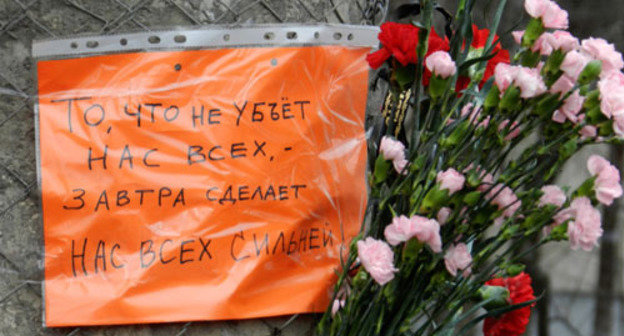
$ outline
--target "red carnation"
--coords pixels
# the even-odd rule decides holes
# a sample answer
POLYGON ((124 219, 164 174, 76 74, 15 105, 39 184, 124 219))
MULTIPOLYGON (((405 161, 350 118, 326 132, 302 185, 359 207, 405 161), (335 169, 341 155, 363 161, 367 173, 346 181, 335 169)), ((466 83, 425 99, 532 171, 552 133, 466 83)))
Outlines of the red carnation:
MULTIPOLYGON (((502 48, 501 44, 497 41, 499 37, 495 34, 493 40, 496 43, 493 49, 494 57, 488 61, 482 82, 482 84, 486 82, 494 73, 494 70, 497 64, 501 63, 510 64, 510 56, 508 51, 502 48)), ((473 40, 471 46, 476 49, 484 48, 490 33, 489 29, 480 29, 475 25, 472 26, 473 32, 473 40)))
MULTIPOLYGON (((511 311, 496 317, 490 317, 485 319, 483 327, 484 336, 518 336, 524 333, 529 322, 532 305, 511 311)), ((523 272, 516 276, 509 278, 497 278, 489 280, 485 284, 489 286, 495 286, 506 287, 510 293, 509 302, 510 305, 519 304, 536 299, 535 298, 531 284, 531 277, 527 274, 523 272)))
MULTIPOLYGON (((482 87, 488 79, 494 75, 494 70, 497 64, 501 63, 510 64, 510 55, 508 51, 502 48, 500 42, 496 42, 499 36, 495 35, 493 41, 497 43, 491 51, 496 55, 488 61, 480 86, 482 87)), ((476 49, 484 48, 490 33, 489 29, 480 29, 475 25, 472 26, 473 33, 473 37, 471 45, 471 48, 476 49)), ((458 92, 466 88, 470 82, 469 78, 465 76, 459 76, 456 87, 456 91, 458 92)))
MULTIPOLYGON (((371 68, 376 69, 380 67, 386 60, 392 56, 400 63, 404 66, 417 63, 417 55, 416 50, 419 39, 419 33, 420 29, 414 25, 391 22, 387 22, 381 25, 381 31, 378 36, 382 45, 381 49, 368 55, 366 58, 371 68)), ((449 50, 449 45, 447 40, 442 38, 432 29, 429 39, 429 43, 427 55, 440 50, 449 50)))

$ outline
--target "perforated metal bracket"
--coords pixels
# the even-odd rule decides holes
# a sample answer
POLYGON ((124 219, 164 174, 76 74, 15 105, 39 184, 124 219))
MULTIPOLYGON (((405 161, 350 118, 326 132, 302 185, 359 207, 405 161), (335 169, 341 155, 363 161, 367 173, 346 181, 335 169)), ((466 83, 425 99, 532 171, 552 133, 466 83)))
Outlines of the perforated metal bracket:
POLYGON ((88 36, 50 40, 34 41, 32 48, 32 55, 36 58, 107 53, 112 52, 139 51, 178 49, 219 48, 253 46, 325 45, 340 45, 358 47, 376 47, 379 28, 374 26, 338 25, 331 25, 258 25, 250 27, 209 27, 198 29, 147 32, 99 36, 88 36))

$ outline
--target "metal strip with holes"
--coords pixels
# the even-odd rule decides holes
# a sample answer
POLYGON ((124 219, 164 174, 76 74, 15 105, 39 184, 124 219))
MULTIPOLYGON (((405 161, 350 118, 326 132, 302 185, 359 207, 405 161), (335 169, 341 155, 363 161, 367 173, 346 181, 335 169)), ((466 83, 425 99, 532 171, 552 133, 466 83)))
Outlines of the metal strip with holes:
POLYGON ((198 29, 188 29, 131 33, 101 36, 84 36, 69 38, 34 41, 32 47, 32 56, 36 58, 48 58, 58 56, 72 56, 133 51, 146 51, 157 50, 237 47, 254 46, 339 45, 357 47, 376 47, 379 28, 375 26, 341 25, 326 24, 322 25, 281 25, 259 25, 244 27, 209 26, 198 29))

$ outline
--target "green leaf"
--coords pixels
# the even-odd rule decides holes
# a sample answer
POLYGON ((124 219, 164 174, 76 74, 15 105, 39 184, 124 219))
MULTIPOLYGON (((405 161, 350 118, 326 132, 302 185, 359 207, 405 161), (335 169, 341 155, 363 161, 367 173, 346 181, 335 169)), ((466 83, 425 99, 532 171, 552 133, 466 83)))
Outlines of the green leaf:
POLYGON ((494 57, 498 53, 492 53, 485 56, 477 57, 469 59, 462 63, 459 67, 459 68, 458 72, 462 72, 468 70, 472 65, 483 62, 487 63, 488 61, 494 57))
POLYGON ((469 206, 473 206, 478 202, 480 198, 482 193, 478 191, 474 191, 465 195, 463 199, 464 203, 465 203, 469 206))
POLYGON ((566 222, 564 223, 559 225, 553 228, 552 229, 549 236, 551 240, 556 241, 563 241, 568 239, 567 233, 568 223, 566 222))
POLYGON ((564 160, 570 157, 575 153, 578 148, 577 139, 577 137, 574 137, 563 144, 559 149, 559 153, 561 157, 560 160, 562 159, 564 160))
POLYGON ((394 71, 395 78, 401 89, 403 91, 407 89, 411 86, 414 81, 415 77, 415 69, 413 65, 409 65, 404 67, 400 66, 394 71))
POLYGON ((593 176, 585 181, 575 190, 573 194, 573 198, 581 197, 586 196, 584 197, 589 197, 591 198, 594 194, 594 185, 596 178, 597 177, 593 176))
POLYGON ((441 139, 441 145, 448 148, 449 147, 455 146, 460 143, 466 133, 470 128, 471 124, 468 120, 464 120, 454 129, 448 137, 441 139))
POLYGON ((416 172, 423 168, 425 165, 427 157, 424 155, 419 155, 409 167, 411 171, 416 172))
POLYGON ((421 196, 422 190, 423 188, 421 184, 419 184, 414 187, 414 191, 412 193, 410 197, 410 207, 412 208, 416 206, 416 204, 421 196))
POLYGON ((416 239, 417 238, 413 238, 406 242, 405 244, 402 256, 404 261, 412 261, 417 259, 419 254, 423 247, 423 244, 416 239))
POLYGON ((613 120, 608 120, 598 124, 598 134, 601 136, 609 136, 613 134, 614 133, 613 124, 613 120))
POLYGON ((390 161, 383 159, 383 155, 379 155, 376 160, 375 164, 374 175, 374 180, 375 184, 381 183, 381 182, 385 181, 388 175, 388 172, 391 166, 392 165, 390 161))

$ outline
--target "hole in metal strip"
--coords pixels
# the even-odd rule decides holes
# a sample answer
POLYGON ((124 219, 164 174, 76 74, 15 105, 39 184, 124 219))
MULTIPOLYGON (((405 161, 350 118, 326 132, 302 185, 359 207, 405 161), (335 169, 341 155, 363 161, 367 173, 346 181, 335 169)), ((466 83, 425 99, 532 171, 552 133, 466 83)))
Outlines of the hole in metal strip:
POLYGON ((186 36, 184 35, 178 35, 174 36, 174 41, 177 43, 182 43, 186 42, 186 36))
POLYGON ((333 34, 333 38, 336 40, 340 40, 342 37, 342 33, 338 32, 337 32, 333 34))
POLYGON ((122 38, 121 40, 120 38, 120 44, 123 46, 127 45, 128 42, 126 38, 122 38))
POLYGON ((153 35, 155 36, 151 36, 148 38, 148 42, 152 44, 156 44, 160 43, 160 37, 153 35))
POLYGON ((314 34, 314 38, 316 39, 320 38, 320 33, 319 32, 315 32, 314 34))
POLYGON ((229 41, 230 40, 230 36, 229 34, 225 34, 223 37, 224 42, 225 41, 229 41))
POLYGON ((354 35, 351 33, 347 35, 347 40, 351 40, 350 41, 354 39, 354 35))
POLYGON ((99 42, 95 41, 87 41, 86 46, 89 48, 97 48, 99 46, 99 42))
POLYGON ((288 40, 289 39, 296 39, 297 37, 297 32, 293 31, 289 31, 291 32, 287 32, 286 36, 288 40))
POLYGON ((78 47, 78 46, 77 42, 71 42, 70 47, 73 49, 77 49, 78 47))
POLYGON ((270 40, 274 39, 275 35, 273 32, 266 32, 264 35, 264 39, 266 40, 270 40))

